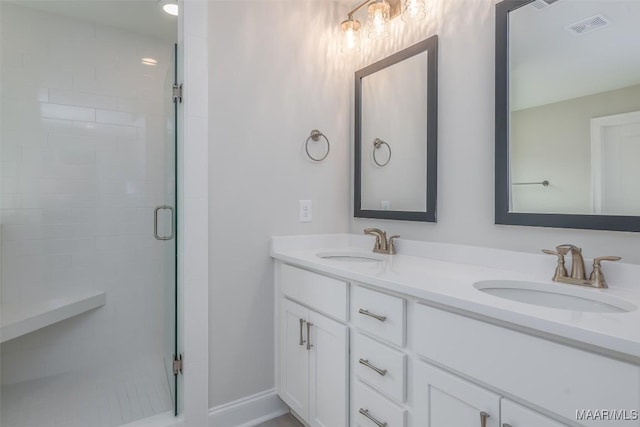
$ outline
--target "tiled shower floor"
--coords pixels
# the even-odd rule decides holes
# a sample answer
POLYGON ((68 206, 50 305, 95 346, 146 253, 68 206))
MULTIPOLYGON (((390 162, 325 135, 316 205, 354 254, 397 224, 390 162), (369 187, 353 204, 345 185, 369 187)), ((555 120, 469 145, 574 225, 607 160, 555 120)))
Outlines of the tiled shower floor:
POLYGON ((0 409, 0 426, 5 427, 114 427, 153 415, 172 410, 172 404, 167 380, 162 361, 149 363, 135 369, 125 369, 108 372, 74 372, 17 384, 2 386, 0 397, 2 405, 0 409))

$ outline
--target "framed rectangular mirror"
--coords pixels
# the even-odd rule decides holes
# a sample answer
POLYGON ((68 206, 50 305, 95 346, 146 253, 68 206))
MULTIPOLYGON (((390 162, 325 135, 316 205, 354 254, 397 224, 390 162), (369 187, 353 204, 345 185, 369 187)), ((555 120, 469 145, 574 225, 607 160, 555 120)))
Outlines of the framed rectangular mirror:
POLYGON ((628 231, 640 231, 640 75, 640 28, 636 22, 640 12, 640 2, 631 0, 598 0, 582 1, 560 0, 506 0, 496 5, 496 183, 496 223, 503 224, 628 231))
POLYGON ((437 162, 437 35, 421 42, 362 69, 355 73, 355 162, 354 217, 436 222, 437 162))

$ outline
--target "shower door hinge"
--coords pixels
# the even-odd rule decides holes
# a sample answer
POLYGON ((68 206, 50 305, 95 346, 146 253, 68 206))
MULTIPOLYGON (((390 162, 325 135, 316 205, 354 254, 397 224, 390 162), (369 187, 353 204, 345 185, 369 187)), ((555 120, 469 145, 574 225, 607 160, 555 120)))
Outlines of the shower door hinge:
POLYGON ((173 102, 176 103, 182 103, 183 89, 183 85, 181 84, 174 84, 173 87, 172 94, 173 102))
POLYGON ((183 359, 181 354, 179 355, 174 355, 173 366, 173 372, 176 377, 178 374, 182 374, 183 363, 183 359))

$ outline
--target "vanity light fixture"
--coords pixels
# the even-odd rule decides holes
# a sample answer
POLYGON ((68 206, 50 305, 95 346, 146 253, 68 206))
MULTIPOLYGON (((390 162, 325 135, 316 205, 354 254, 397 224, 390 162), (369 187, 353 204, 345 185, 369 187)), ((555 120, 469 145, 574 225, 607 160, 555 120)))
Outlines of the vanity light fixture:
POLYGON ((388 26, 390 19, 390 5, 387 0, 378 0, 368 5, 368 18, 367 22, 368 30, 368 37, 375 40, 388 37, 389 33, 388 26))
POLYGON ((144 57, 143 59, 142 57, 140 62, 145 65, 151 66, 155 66, 159 63, 158 62, 156 59, 148 57, 144 57))
POLYGON ((361 23, 353 15, 358 11, 367 5, 367 21, 366 25, 368 38, 374 40, 382 39, 388 37, 389 33, 389 21, 402 13, 403 21, 408 22, 423 19, 426 15, 425 0, 404 0, 404 6, 401 0, 366 0, 347 13, 347 20, 341 22, 341 29, 343 33, 342 48, 342 52, 347 52, 359 50, 360 35, 361 23))
POLYGON ((405 0, 405 1, 402 13, 402 20, 406 22, 412 22, 420 20, 426 18, 426 13, 425 0, 405 0))
POLYGON ((163 11, 168 14, 174 16, 178 16, 179 12, 178 2, 175 0, 159 0, 159 4, 163 11))
POLYGON ((343 32, 342 51, 345 52, 349 52, 356 51, 360 49, 360 31, 361 25, 359 21, 355 20, 351 14, 349 14, 347 19, 341 23, 341 27, 343 32))

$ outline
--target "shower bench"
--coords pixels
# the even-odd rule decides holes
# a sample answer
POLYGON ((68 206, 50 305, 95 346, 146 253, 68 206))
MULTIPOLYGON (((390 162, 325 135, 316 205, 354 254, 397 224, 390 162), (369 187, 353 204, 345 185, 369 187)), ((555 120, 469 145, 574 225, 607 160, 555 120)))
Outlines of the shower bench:
POLYGON ((106 303, 106 293, 102 291, 92 291, 79 293, 53 299, 33 301, 22 304, 1 304, 0 309, 0 342, 4 342, 78 315, 99 307, 106 303))

